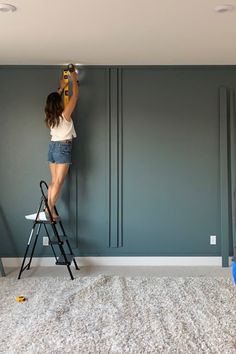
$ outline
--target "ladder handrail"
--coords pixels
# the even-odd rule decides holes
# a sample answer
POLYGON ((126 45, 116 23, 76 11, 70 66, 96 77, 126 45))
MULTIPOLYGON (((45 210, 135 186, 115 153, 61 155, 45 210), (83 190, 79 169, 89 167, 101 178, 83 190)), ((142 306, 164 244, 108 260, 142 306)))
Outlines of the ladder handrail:
POLYGON ((48 186, 46 182, 43 180, 40 181, 40 186, 41 192, 44 198, 47 199, 47 198, 44 192, 43 185, 45 185, 48 191, 48 186))
MULTIPOLYGON (((45 194, 43 187, 43 185, 45 186, 48 191, 48 184, 43 180, 40 181, 40 186, 41 192, 45 202, 47 209, 49 209, 48 207, 48 203, 47 199, 48 199, 46 195, 45 194)), ((58 216, 59 216, 59 214, 57 210, 56 206, 54 206, 55 211, 58 216)), ((52 221, 52 216, 50 212, 50 209, 49 211, 50 218, 52 221)))

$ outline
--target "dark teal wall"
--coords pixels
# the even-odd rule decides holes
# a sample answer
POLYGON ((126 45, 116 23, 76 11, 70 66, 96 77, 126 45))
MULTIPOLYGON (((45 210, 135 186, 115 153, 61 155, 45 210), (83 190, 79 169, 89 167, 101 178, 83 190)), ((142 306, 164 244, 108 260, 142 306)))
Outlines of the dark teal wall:
MULTIPOLYGON (((226 111, 225 117, 220 110, 220 87, 236 88, 236 67, 83 67, 81 71, 81 98, 73 117, 78 135, 73 147, 73 164, 65 185, 59 207, 77 255, 90 255, 183 256, 219 256, 223 253, 225 258, 232 249, 232 238, 230 213, 230 166, 222 162, 222 151, 229 155, 229 125, 228 96, 222 101, 226 111), (217 246, 209 246, 209 235, 217 235, 217 246), (229 209, 226 214, 221 211, 227 203, 229 209), (222 127, 221 122, 226 122, 226 133, 222 127)), ((47 148, 49 133, 43 123, 45 98, 49 92, 57 88, 62 67, 16 67, 0 67, 1 84, 0 89, 1 144, 0 207, 0 256, 22 256, 27 242, 31 225, 24 219, 24 215, 35 211, 40 198, 39 183, 41 179, 50 180, 47 165, 47 148)), ((39 243, 36 255, 51 255, 50 251, 39 243)))

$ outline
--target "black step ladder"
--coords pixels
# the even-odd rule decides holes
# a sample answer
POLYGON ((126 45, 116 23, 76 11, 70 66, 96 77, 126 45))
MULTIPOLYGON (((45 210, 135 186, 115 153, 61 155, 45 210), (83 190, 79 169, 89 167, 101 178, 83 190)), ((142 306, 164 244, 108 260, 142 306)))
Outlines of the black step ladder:
POLYGON ((1 258, 0 259, 0 271, 2 276, 5 276, 5 272, 4 269, 1 258))
POLYGON ((65 265, 67 268, 72 281, 74 278, 70 267, 72 262, 73 262, 76 269, 79 270, 79 268, 77 264, 69 242, 68 237, 67 237, 56 207, 54 207, 56 213, 58 217, 58 220, 53 220, 52 215, 49 209, 48 204, 47 193, 45 193, 45 187, 48 191, 48 184, 44 181, 40 181, 40 187, 42 195, 39 207, 34 219, 33 220, 33 224, 28 241, 25 253, 19 274, 18 279, 20 279, 22 273, 25 269, 29 270, 31 265, 32 260, 37 242, 42 226, 43 226, 47 236, 49 244, 55 257, 56 265, 65 265), (35 231, 36 231, 34 242, 33 241, 29 262, 25 265, 26 260, 28 252, 32 242, 35 231), (53 236, 49 235, 48 227, 51 227, 53 232, 53 236), (59 247, 60 255, 61 256, 57 256, 56 250, 56 246, 59 247), (65 252, 64 248, 65 244, 70 252, 68 253, 65 252), (59 224, 62 235, 59 235, 58 228, 59 224), (43 213, 44 217, 40 217, 43 213), (45 210, 48 210, 46 215, 45 210))

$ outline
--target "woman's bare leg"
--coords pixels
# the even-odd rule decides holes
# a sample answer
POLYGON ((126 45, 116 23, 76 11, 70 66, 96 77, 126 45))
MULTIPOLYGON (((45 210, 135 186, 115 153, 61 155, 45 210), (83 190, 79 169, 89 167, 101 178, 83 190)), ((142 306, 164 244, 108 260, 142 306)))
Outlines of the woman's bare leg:
POLYGON ((50 211, 52 211, 51 212, 54 219, 57 215, 55 214, 54 207, 59 197, 61 190, 63 184, 66 176, 69 169, 69 164, 55 164, 55 171, 54 169, 54 165, 52 168, 51 173, 53 177, 52 182, 50 186, 48 202, 50 211))
MULTIPOLYGON (((54 163, 49 162, 51 163, 49 163, 49 167, 51 174, 51 182, 48 187, 48 204, 50 211, 51 209, 50 207, 51 203, 51 190, 52 186, 55 182, 56 178, 56 166, 58 166, 54 163)), ((53 214, 55 214, 54 210, 53 209, 53 214)))

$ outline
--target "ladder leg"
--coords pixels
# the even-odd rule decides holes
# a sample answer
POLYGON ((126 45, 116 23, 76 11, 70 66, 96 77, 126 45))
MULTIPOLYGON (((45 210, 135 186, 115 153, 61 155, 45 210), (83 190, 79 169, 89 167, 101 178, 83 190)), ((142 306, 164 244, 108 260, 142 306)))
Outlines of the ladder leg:
POLYGON ((22 263, 20 271, 18 277, 19 280, 20 278, 24 268, 24 266, 26 259, 28 251, 31 241, 34 231, 36 225, 34 222, 34 224, 31 231, 27 245, 24 257, 22 263))
MULTIPOLYGON (((63 226, 61 221, 60 220, 59 224, 62 231, 63 232, 63 236, 67 237, 66 236, 66 234, 63 226)), ((68 240, 66 240, 67 245, 71 255, 73 255, 73 252, 71 248, 70 244, 68 240)), ((73 262, 75 266, 76 270, 79 270, 79 268, 75 259, 74 257, 73 262)))
MULTIPOLYGON (((67 245, 69 249, 71 255, 73 255, 73 252, 71 248, 70 244, 68 240, 66 240, 67 245)), ((76 258, 73 258, 73 262, 75 266, 76 270, 79 270, 79 268, 75 259, 76 258)))
POLYGON ((32 259, 36 245, 40 231, 41 227, 41 224, 39 224, 38 227, 36 234, 35 240, 33 246, 30 258, 30 261, 29 261, 27 269, 29 270, 30 268, 30 264, 31 266, 32 259))
POLYGON ((27 255, 29 247, 29 245, 27 245, 23 261, 22 262, 21 268, 18 276, 18 278, 19 280, 23 271, 25 262, 27 255))
MULTIPOLYGON (((55 224, 53 223, 51 224, 53 229, 54 234, 58 241, 58 245, 62 255, 64 259, 69 273, 72 281, 73 279, 74 281, 74 278, 70 268, 70 265, 68 260, 64 249, 62 244, 61 244, 59 235, 55 224)), ((64 230, 61 224, 61 221, 60 223, 61 228, 62 227, 63 233, 65 236, 64 230)))
POLYGON ((55 236, 58 241, 58 245, 61 252, 65 260, 66 262, 67 260, 66 256, 63 246, 60 241, 60 237, 57 230, 56 226, 53 222, 52 225, 53 231, 55 236))
POLYGON ((67 268, 71 278, 71 280, 74 280, 74 278, 70 268, 70 265, 67 264, 67 268))
POLYGON ((58 241, 58 245, 61 252, 66 262, 67 260, 66 255, 63 247, 60 241, 60 239, 55 223, 50 224, 52 225, 52 228, 55 236, 58 241))
POLYGON ((76 270, 80 270, 80 268, 79 268, 75 259, 74 257, 73 262, 75 266, 76 270))

